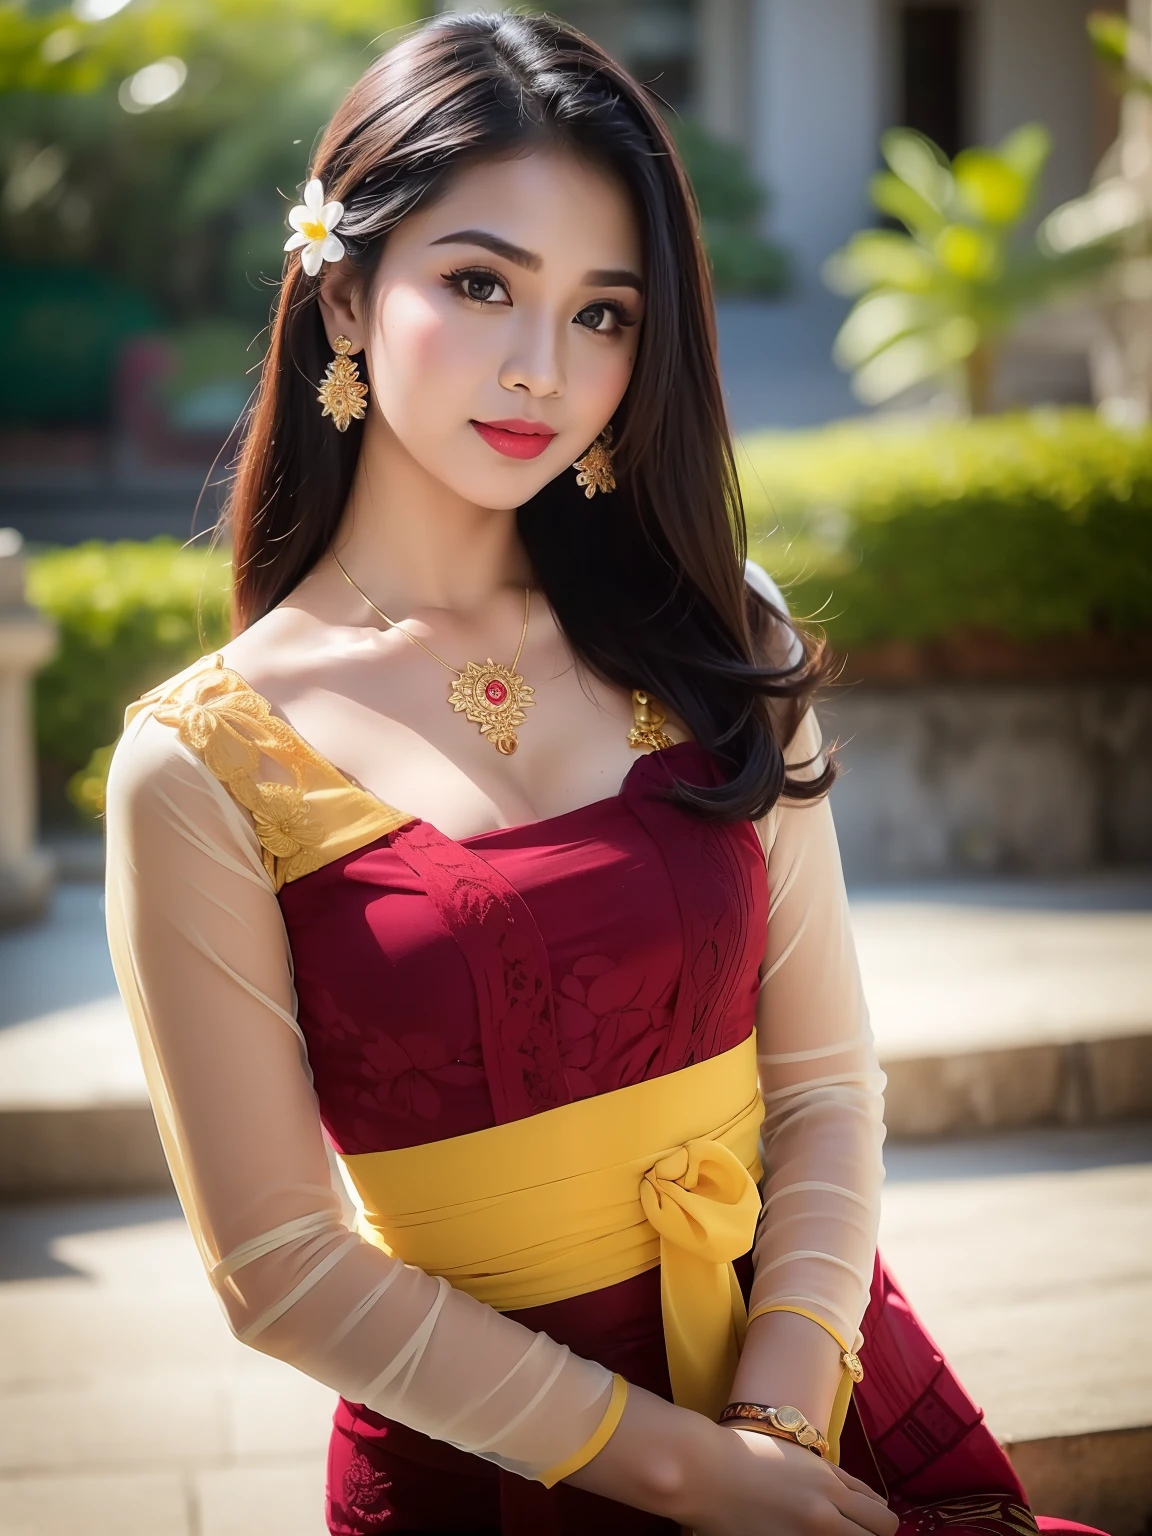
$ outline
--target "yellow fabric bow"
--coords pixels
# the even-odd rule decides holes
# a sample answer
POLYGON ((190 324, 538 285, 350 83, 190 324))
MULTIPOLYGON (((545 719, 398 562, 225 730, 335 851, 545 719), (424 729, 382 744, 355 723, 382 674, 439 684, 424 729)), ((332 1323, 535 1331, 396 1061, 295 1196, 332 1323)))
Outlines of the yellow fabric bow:
POLYGON ((669 1371, 675 1402, 715 1418, 723 1408, 744 1340, 747 1313, 731 1261, 750 1250, 761 1206, 758 1188, 739 1158, 724 1144, 708 1138, 694 1138, 657 1161, 644 1175, 639 1194, 646 1218, 660 1235, 661 1293, 669 1371))

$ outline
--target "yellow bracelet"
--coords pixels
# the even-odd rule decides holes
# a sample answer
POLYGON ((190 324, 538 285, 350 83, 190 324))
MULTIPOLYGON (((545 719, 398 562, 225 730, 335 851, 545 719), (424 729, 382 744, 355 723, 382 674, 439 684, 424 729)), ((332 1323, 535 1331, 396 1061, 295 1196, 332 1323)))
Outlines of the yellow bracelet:
POLYGON ((769 1303, 754 1309, 747 1319, 749 1324, 757 1317, 773 1312, 786 1312, 801 1316, 816 1324, 834 1339, 841 1351, 840 1359, 842 1366, 856 1385, 863 1380, 864 1373, 862 1365, 857 1354, 851 1350, 837 1331, 821 1317, 801 1307, 784 1303, 769 1303))
POLYGON ((614 1373, 612 1393, 607 1407, 599 1425, 587 1442, 573 1455, 539 1475, 537 1479, 548 1489, 582 1468, 598 1454, 615 1431, 623 1414, 628 1392, 628 1381, 618 1373, 614 1373))

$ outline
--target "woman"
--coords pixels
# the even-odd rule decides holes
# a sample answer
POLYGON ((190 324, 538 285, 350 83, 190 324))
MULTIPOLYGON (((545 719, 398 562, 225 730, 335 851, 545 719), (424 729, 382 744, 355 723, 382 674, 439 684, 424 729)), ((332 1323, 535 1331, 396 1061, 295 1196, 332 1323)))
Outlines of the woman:
POLYGON ((861 999, 810 697, 825 661, 742 567, 744 532, 716 371, 707 278, 684 174, 649 98, 591 43, 551 20, 444 16, 373 64, 330 124, 290 240, 285 279, 231 501, 237 633, 229 645, 135 705, 110 775, 108 918, 117 975, 136 1026, 167 1155, 205 1264, 236 1336, 338 1390, 329 1465, 329 1530, 696 1532, 893 1536, 898 1510, 921 1529, 958 1520, 950 1497, 983 1494, 982 1529, 1034 1529, 1011 1471, 881 1272, 862 1334, 875 1248, 882 1091, 861 999), (354 1212, 330 1174, 325 1137, 358 1197, 354 1212))

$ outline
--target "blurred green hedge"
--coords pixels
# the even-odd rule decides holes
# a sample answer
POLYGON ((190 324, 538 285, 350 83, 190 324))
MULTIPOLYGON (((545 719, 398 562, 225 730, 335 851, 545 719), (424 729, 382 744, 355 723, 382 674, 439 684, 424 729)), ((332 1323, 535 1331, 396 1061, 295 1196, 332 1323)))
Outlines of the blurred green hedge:
POLYGON ((1152 627, 1152 428, 1136 432, 1113 428, 1088 411, 1047 411, 967 421, 841 423, 811 432, 759 435, 744 442, 739 460, 749 526, 749 552, 783 584, 794 612, 817 620, 839 649, 893 640, 924 642, 973 628, 1024 641, 1106 632, 1119 634, 1152 627))
POLYGON ((90 814, 99 807, 99 790, 107 766, 108 748, 120 735, 124 707, 142 692, 176 672, 229 636, 227 553, 185 549, 169 538, 146 542, 89 543, 37 553, 29 562, 29 599, 57 622, 61 639, 55 657, 37 678, 35 694, 36 743, 51 813, 58 810, 66 785, 73 803, 90 814))

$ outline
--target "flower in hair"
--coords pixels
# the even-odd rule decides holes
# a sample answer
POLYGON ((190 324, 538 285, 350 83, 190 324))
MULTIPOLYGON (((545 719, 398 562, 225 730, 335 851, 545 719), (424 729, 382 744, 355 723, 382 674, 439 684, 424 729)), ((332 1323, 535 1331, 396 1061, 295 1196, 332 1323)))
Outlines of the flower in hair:
POLYGON ((325 202, 322 182, 318 179, 311 179, 304 189, 304 203, 289 210, 288 221, 294 232, 284 244, 284 251, 301 250, 301 262, 308 276, 317 276, 324 261, 337 262, 345 255, 345 247, 333 232, 345 213, 343 204, 337 201, 325 202))

